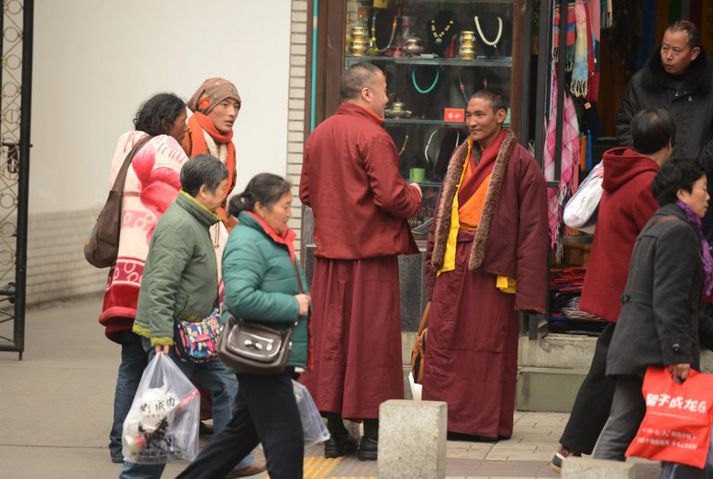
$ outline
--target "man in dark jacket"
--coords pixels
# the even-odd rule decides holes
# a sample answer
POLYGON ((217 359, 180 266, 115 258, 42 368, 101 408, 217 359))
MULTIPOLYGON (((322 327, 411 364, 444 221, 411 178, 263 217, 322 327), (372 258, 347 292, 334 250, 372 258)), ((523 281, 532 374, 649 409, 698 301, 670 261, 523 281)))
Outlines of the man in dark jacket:
MULTIPOLYGON (((665 31, 659 51, 652 56, 645 67, 638 71, 631 79, 628 90, 623 99, 615 123, 618 140, 623 145, 632 146, 630 124, 633 117, 643 109, 663 108, 674 116, 677 128, 673 157, 698 159, 709 175, 709 183, 713 172, 713 61, 700 45, 700 34, 696 25, 686 20, 679 20, 669 25, 665 31)), ((713 224, 713 215, 709 214, 704 220, 704 232, 709 233, 713 224)))
POLYGON ((608 417, 614 392, 614 381, 605 376, 607 354, 621 307, 619 298, 624 289, 628 273, 629 261, 636 237, 658 208, 651 190, 651 184, 659 168, 671 155, 676 126, 672 115, 663 109, 640 111, 632 120, 630 129, 634 148, 622 147, 613 148, 604 153, 603 193, 599 206, 594 242, 582 294, 581 309, 601 317, 608 322, 597 341, 589 372, 579 390, 570 417, 560 440, 561 446, 552 459, 551 467, 559 472, 564 458, 570 455, 590 454, 608 417))
POLYGON ((666 29, 659 52, 651 57, 647 65, 635 74, 630 83, 615 122, 618 140, 624 145, 633 146, 630 126, 632 118, 642 109, 661 108, 667 110, 673 115, 677 126, 677 132, 673 157, 698 158, 705 162, 704 167, 713 163, 713 97, 711 91, 713 84, 713 63, 708 55, 701 48, 698 28, 690 21, 680 20, 673 23, 666 29))

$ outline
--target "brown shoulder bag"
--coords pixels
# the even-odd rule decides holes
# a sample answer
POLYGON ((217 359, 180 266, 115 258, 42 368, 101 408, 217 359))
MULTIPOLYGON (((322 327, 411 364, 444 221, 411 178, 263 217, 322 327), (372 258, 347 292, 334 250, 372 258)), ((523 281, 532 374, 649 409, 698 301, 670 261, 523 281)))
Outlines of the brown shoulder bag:
POLYGON ((428 322, 430 311, 431 302, 428 301, 424 309, 412 350, 411 357, 411 369, 413 377, 415 383, 421 384, 424 370, 424 361, 428 328, 428 322))
POLYGON ((119 171, 106 201, 84 246, 84 254, 87 261, 92 265, 98 268, 112 267, 116 262, 119 246, 119 241, 122 213, 123 190, 128 169, 135 155, 152 137, 148 135, 139 140, 127 155, 119 171))
MULTIPOLYGON (((294 325, 282 330, 271 327, 261 323, 237 318, 229 313, 228 320, 223 330, 218 346, 218 356, 227 366, 233 369, 238 373, 267 376, 279 375, 286 369, 291 345, 291 338, 294 325)), ((295 260, 293 264, 297 277, 299 294, 304 292, 300 275, 295 260)))

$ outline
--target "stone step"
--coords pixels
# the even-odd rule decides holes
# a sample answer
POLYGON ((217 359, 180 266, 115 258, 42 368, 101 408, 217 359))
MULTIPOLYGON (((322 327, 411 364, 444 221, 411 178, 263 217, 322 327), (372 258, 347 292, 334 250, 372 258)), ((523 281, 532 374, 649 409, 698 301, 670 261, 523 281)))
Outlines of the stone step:
POLYGON ((555 412, 569 413, 571 409, 580 386, 587 372, 587 369, 569 369, 534 367, 519 367, 518 371, 516 397, 516 409, 522 411, 555 412))

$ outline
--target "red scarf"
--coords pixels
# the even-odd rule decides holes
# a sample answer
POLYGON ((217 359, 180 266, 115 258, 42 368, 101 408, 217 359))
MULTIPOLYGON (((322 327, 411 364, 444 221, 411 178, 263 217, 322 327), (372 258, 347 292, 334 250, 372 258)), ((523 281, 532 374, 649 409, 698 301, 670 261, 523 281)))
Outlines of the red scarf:
POLYGON ((501 146, 505 136, 505 130, 501 129, 500 133, 496 136, 488 147, 480 155, 480 160, 476 165, 475 158, 475 145, 471 150, 471 155, 465 160, 469 162, 468 168, 469 172, 468 177, 464 178, 458 192, 458 199, 459 205, 464 205, 468 200, 477 190, 483 182, 491 173, 501 146))
POLYGON ((249 211, 244 211, 249 215, 259 224, 267 235, 274 241, 287 247, 291 261, 294 263, 295 261, 294 239, 296 238, 296 233, 287 226, 281 235, 276 232, 261 218, 256 214, 249 211))
MULTIPOLYGON (((183 147, 187 154, 192 158, 198 155, 209 153, 208 147, 204 137, 201 131, 206 131, 213 139, 218 144, 227 144, 226 166, 228 170, 228 193, 234 189, 236 181, 236 158, 235 147, 232 142, 233 134, 233 130, 226 134, 219 132, 211 120, 202 113, 195 111, 188 121, 188 131, 184 138, 183 147)), ((236 221, 228 216, 223 205, 217 209, 217 213, 229 232, 236 223, 236 221)))

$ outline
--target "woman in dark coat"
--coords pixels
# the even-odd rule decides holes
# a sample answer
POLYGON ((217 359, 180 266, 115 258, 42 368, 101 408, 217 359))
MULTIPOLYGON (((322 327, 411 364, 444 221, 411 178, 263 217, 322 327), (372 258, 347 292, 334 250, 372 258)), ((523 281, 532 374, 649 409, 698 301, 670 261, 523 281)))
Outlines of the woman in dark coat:
POLYGON ((713 288, 713 262, 708 245, 701 232, 701 220, 708 207, 707 181, 703 169, 692 160, 676 159, 663 164, 652 185, 654 196, 661 207, 647 224, 637 238, 632 254, 626 288, 621 298, 622 308, 608 353, 606 373, 617 381, 609 418, 594 450, 594 458, 624 461, 624 453, 636 433, 645 413, 645 402, 641 391, 644 375, 648 366, 666 366, 673 380, 685 381, 691 368, 699 369, 698 318, 702 292, 709 294, 713 288))

